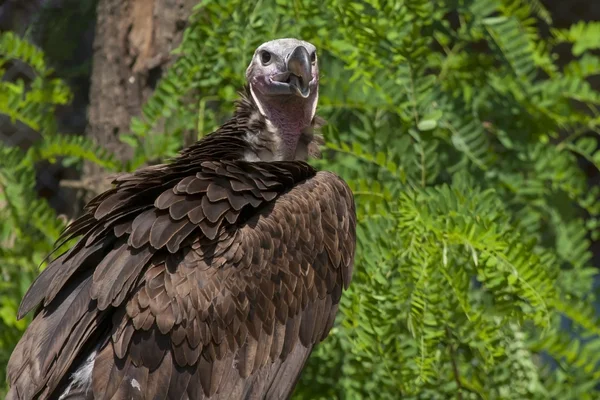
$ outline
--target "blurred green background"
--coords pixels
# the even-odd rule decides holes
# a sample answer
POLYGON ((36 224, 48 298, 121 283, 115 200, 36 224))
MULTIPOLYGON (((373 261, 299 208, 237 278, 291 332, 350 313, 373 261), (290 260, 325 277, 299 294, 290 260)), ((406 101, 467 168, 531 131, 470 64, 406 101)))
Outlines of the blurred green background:
POLYGON ((0 0, 0 255, 0 396, 5 395, 5 365, 28 320, 15 321, 17 305, 66 222, 78 214, 84 201, 102 188, 107 175, 162 161, 228 119, 255 47, 272 38, 295 36, 314 43, 318 49, 322 83, 318 113, 327 120, 325 157, 314 164, 342 175, 353 188, 358 210, 358 246, 354 279, 330 337, 313 352, 294 397, 304 399, 600 399, 600 323, 597 316, 599 214, 600 38, 599 5, 584 1, 493 0, 319 1, 141 1, 0 0))

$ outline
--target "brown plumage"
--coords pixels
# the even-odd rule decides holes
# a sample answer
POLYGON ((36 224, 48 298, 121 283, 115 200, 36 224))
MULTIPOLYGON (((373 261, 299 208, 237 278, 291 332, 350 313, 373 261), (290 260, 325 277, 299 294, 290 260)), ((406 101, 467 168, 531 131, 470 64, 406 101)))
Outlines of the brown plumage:
MULTIPOLYGON (((8 366, 9 399, 57 398, 82 399, 283 399, 289 396, 314 345, 325 338, 332 327, 342 292, 350 284, 355 246, 355 212, 352 194, 346 184, 331 172, 317 172, 302 159, 304 154, 315 154, 320 138, 313 132, 318 122, 314 115, 298 135, 295 151, 271 147, 253 139, 285 134, 281 125, 275 125, 259 110, 261 99, 248 87, 232 119, 212 134, 187 149, 168 164, 145 168, 117 179, 113 188, 89 202, 85 214, 68 227, 61 239, 79 238, 75 245, 48 265, 26 293, 19 311, 19 318, 38 306, 37 314, 13 353, 8 366)), ((280 48, 290 53, 288 42, 279 43, 280 48)))

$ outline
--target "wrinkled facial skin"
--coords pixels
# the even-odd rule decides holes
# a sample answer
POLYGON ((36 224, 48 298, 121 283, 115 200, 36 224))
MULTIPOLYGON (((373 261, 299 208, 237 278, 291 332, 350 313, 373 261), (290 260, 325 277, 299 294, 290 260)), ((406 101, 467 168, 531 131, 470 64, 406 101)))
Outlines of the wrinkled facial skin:
POLYGON ((246 73, 247 80, 253 90, 258 92, 263 96, 287 96, 292 95, 307 99, 311 94, 316 94, 318 87, 318 69, 316 47, 310 43, 296 39, 279 39, 262 44, 256 51, 246 73))

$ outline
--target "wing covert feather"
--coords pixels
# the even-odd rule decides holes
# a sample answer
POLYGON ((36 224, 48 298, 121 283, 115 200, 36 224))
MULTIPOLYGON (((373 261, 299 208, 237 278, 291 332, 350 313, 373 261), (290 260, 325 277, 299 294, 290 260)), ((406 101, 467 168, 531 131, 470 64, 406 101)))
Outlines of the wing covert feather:
MULTIPOLYGON (((69 319, 55 315, 54 320, 68 321, 68 326, 81 326, 80 340, 99 334, 99 321, 111 321, 108 335, 98 353, 92 376, 93 393, 103 393, 104 399, 145 398, 196 398, 217 399, 258 398, 279 399, 289 396, 314 345, 325 338, 332 326, 343 288, 347 288, 351 280, 355 245, 355 212, 352 194, 346 184, 333 173, 315 171, 303 162, 263 163, 227 162, 204 162, 200 171, 177 178, 143 179, 144 174, 119 179, 115 196, 104 194, 91 203, 91 212, 99 219, 95 225, 87 218, 75 224, 82 237, 74 250, 54 262, 65 264, 69 275, 63 279, 57 274, 58 264, 50 264, 48 277, 53 278, 51 293, 40 284, 49 280, 43 276, 23 307, 31 309, 40 301, 59 301, 70 293, 79 299, 69 319), (156 200, 133 215, 130 208, 150 198, 156 200), (77 280, 78 273, 87 276, 85 281, 77 280), (139 193, 147 199, 136 198, 134 193, 139 193)), ((52 393, 59 385, 74 359, 60 352, 68 348, 81 352, 88 344, 64 337, 50 345, 63 371, 39 369, 40 362, 33 353, 35 337, 29 330, 20 344, 23 355, 14 355, 9 368, 12 388, 8 398, 30 398, 31 393, 52 393)), ((39 320, 40 329, 50 332, 57 326, 50 320, 39 320)))

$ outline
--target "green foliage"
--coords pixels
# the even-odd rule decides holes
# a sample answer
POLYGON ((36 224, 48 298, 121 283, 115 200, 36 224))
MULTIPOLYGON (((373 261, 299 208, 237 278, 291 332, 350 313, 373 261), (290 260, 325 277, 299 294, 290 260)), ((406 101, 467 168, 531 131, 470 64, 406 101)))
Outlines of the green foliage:
MULTIPOLYGON (((15 255, 10 278, 3 281, 12 291, 1 304, 10 307, 0 313, 7 325, 27 280, 17 288, 16 271, 31 270, 55 237, 54 224, 40 225, 11 209, 18 195, 34 200, 31 190, 33 160, 61 156, 95 158, 109 168, 133 169, 147 161, 173 156, 189 133, 200 136, 213 130, 229 116, 255 46, 273 37, 298 36, 317 45, 322 74, 319 113, 329 121, 324 130, 327 141, 326 157, 315 164, 343 175, 355 193, 359 222, 355 274, 350 291, 344 295, 339 319, 329 338, 315 350, 295 395, 299 399, 448 399, 595 399, 600 392, 600 324, 595 310, 597 269, 591 265, 590 239, 599 240, 600 188, 589 186, 579 161, 600 167, 598 136, 600 96, 586 79, 600 73, 600 58, 593 52, 600 47, 598 23, 579 23, 566 30, 552 29, 550 16, 538 0, 356 1, 203 1, 196 7, 172 68, 168 71, 123 140, 135 148, 135 157, 125 166, 118 166, 83 142, 53 145, 59 136, 49 133, 40 145, 26 153, 6 148, 0 176, 19 170, 24 176, 5 183, 8 206, 0 210, 16 222, 6 223, 10 234, 24 230, 14 249, 25 249, 21 259, 15 255), (561 68, 551 52, 558 44, 570 43, 575 59, 561 68), (541 38, 539 24, 550 24, 550 38, 541 38)), ((41 116, 24 112, 26 103, 12 101, 21 106, 0 110, 26 123, 41 116)), ((21 50, 19 57, 42 72, 46 69, 33 50, 21 50)), ((0 325, 0 349, 13 342, 22 326, 12 329, 13 337, 3 340, 0 325)), ((45 113, 64 97, 46 96, 45 113)), ((12 89, 22 99, 35 86, 12 89)), ((24 44, 0 47, 31 49, 24 44)), ((52 78, 38 71, 43 82, 52 78)), ((53 213, 40 206, 38 214, 53 213)))
POLYGON ((590 50, 600 49, 600 22, 589 22, 591 23, 578 22, 570 27, 568 30, 555 30, 554 34, 558 41, 572 43, 573 45, 573 53, 575 56, 579 56, 590 50))
POLYGON ((36 130, 44 129, 49 130, 55 130, 54 111, 56 106, 66 104, 70 98, 70 92, 63 82, 52 78, 52 70, 48 69, 45 62, 41 51, 29 43, 21 40, 13 33, 3 33, 0 39, 0 75, 4 76, 8 64, 17 61, 27 63, 35 77, 31 82, 25 83, 22 79, 16 82, 6 81, 0 82, 0 112, 9 116, 13 122, 18 120, 36 130))

